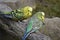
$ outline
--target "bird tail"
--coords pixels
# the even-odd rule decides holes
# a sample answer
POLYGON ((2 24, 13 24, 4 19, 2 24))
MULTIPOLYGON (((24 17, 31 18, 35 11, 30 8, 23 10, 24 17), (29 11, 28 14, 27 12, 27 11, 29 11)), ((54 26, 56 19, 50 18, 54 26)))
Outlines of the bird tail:
POLYGON ((1 12, 0 10, 0 14, 3 14, 2 10, 1 12))
POLYGON ((8 19, 12 18, 12 15, 10 14, 4 14, 4 12, 0 11, 0 18, 8 18, 8 19))
POLYGON ((30 33, 24 33, 24 37, 23 35, 22 40, 24 40, 28 37, 30 33))
POLYGON ((29 33, 24 33, 24 37, 23 35, 22 40, 25 40, 26 39, 26 35, 29 33))

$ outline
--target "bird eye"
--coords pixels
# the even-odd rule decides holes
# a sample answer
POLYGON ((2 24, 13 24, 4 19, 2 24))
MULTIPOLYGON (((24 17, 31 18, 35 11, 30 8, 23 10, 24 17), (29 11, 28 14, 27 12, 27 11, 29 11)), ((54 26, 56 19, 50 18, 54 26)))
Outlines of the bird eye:
POLYGON ((29 9, 28 11, 30 11, 29 9))
POLYGON ((32 12, 30 10, 27 11, 32 12))

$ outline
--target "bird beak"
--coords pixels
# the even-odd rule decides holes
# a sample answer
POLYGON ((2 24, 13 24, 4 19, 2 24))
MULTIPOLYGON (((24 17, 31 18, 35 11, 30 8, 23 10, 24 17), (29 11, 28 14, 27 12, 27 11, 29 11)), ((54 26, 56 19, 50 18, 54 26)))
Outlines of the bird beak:
POLYGON ((42 19, 44 23, 44 16, 42 16, 42 19))
POLYGON ((45 17, 43 15, 42 18, 43 25, 45 25, 44 21, 45 17))

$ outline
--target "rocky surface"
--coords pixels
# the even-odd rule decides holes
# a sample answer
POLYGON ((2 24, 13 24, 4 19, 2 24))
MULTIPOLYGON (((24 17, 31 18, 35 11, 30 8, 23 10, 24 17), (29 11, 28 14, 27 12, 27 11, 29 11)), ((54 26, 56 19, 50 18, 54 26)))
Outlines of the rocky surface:
POLYGON ((54 18, 46 18, 45 21, 45 27, 43 27, 43 29, 41 31, 42 33, 50 37, 51 37, 52 40, 60 40, 60 18, 56 17, 54 18))
POLYGON ((19 8, 26 6, 34 6, 35 5, 35 1, 33 0, 0 0, 0 4, 5 4, 12 8, 13 10, 19 8))
POLYGON ((0 11, 8 12, 7 11, 9 12, 13 10, 8 6, 5 4, 0 4, 0 11))
MULTIPOLYGON (((16 22, 9 20, 7 21, 5 18, 4 20, 0 20, 0 27, 1 33, 0 31, 1 37, 0 39, 3 40, 21 40, 22 37, 26 27, 28 21, 24 22, 25 23, 20 22, 16 22)), ((29 40, 51 40, 51 38, 50 37, 40 33, 41 32, 36 32, 38 33, 33 33, 26 39, 29 40)))
MULTIPOLYGON (((60 23, 59 25, 60 21, 60 18, 56 17, 57 18, 45 18, 45 26, 41 28, 39 32, 30 34, 30 36, 26 39, 29 40, 60 40, 60 23)), ((16 22, 9 20, 7 22, 7 19, 2 20, 4 19, 0 20, 0 35, 1 35, 0 39, 3 40, 21 40, 22 37, 25 30, 26 26, 28 22, 28 20, 27 20, 24 22, 16 22)))
POLYGON ((30 38, 28 39, 33 40, 52 40, 50 37, 40 33, 35 34, 37 33, 32 33, 31 35, 30 33, 30 38))

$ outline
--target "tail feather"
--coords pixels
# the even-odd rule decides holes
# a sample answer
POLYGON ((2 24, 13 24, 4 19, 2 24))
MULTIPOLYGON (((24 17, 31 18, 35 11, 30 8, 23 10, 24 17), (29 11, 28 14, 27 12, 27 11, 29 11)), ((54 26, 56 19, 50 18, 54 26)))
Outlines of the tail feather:
POLYGON ((3 14, 5 13, 0 11, 0 16, 1 18, 5 18, 9 19, 13 17, 12 16, 11 14, 3 14))
POLYGON ((24 33, 24 37, 23 35, 22 40, 25 40, 26 38, 27 33, 24 33))
POLYGON ((29 36, 30 32, 29 33, 25 33, 23 37, 22 36, 22 40, 24 40, 29 36))

